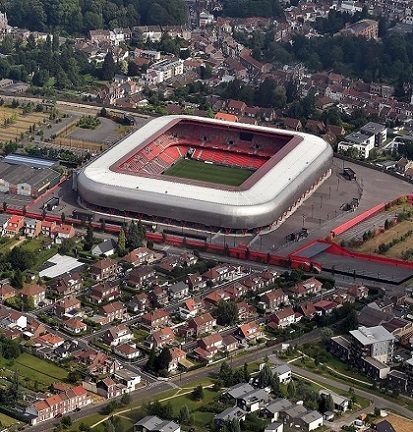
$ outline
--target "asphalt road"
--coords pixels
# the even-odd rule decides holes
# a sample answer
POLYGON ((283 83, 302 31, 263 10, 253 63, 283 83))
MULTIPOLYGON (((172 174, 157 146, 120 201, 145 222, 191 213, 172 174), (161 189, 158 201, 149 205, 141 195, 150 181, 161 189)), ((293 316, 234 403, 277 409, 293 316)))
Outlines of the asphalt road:
MULTIPOLYGON (((132 401, 136 407, 143 401, 157 396, 173 387, 184 387, 189 386, 193 383, 217 373, 221 366, 221 362, 213 365, 192 371, 172 378, 168 382, 160 381, 154 382, 146 387, 131 394, 132 401)), ((375 406, 393 411, 413 420, 413 412, 407 408, 403 407, 396 403, 364 390, 354 388, 356 395, 372 401, 375 406)), ((245 363, 255 362, 261 360, 279 350, 282 345, 279 344, 272 347, 268 347, 234 358, 228 360, 233 368, 241 366, 245 363)), ((334 380, 313 373, 293 365, 290 365, 294 373, 319 383, 338 388, 347 391, 350 386, 334 380)), ((107 404, 107 400, 103 403, 87 407, 78 412, 70 414, 71 420, 77 420, 99 412, 103 406, 107 404)), ((299 345, 317 341, 321 335, 320 329, 316 329, 311 332, 290 342, 295 345, 299 345)), ((27 429, 34 432, 42 432, 55 421, 52 420, 36 426, 27 429)))

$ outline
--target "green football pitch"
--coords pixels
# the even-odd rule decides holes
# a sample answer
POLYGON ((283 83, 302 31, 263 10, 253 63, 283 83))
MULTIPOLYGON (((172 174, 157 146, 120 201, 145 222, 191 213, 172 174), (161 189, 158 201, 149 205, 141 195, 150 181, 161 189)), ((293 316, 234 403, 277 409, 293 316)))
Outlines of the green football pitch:
POLYGON ((218 184, 236 186, 241 185, 246 179, 252 175, 254 171, 249 169, 234 167, 230 167, 205 163, 204 162, 188 159, 182 159, 168 169, 164 173, 165 175, 183 178, 187 179, 203 181, 218 184))

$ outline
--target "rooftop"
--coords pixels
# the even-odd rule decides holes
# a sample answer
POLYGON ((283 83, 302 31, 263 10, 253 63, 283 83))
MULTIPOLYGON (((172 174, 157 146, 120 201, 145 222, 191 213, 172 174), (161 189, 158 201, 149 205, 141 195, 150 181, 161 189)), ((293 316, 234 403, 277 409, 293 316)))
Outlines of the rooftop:
POLYGON ((368 327, 361 326, 356 330, 350 331, 350 334, 360 342, 364 346, 387 341, 392 341, 396 338, 382 326, 368 327))

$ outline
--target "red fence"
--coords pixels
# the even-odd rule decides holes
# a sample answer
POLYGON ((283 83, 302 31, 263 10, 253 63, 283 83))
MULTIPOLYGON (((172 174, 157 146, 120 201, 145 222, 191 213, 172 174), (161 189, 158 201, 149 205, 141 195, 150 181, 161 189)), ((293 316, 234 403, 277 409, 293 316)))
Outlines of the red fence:
POLYGON ((413 195, 405 195, 387 203, 381 203, 364 212, 348 221, 337 227, 331 231, 331 235, 334 239, 334 237, 343 233, 360 223, 376 215, 382 211, 386 209, 386 207, 394 205, 402 199, 406 199, 409 204, 413 204, 413 195))

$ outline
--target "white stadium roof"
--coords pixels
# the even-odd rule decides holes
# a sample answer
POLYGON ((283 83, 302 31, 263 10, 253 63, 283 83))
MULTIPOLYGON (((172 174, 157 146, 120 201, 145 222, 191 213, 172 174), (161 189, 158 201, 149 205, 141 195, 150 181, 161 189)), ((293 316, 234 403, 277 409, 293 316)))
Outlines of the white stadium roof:
MULTIPOLYGON (((193 206, 194 210, 204 209, 208 214, 221 213, 233 218, 254 217, 261 212, 274 211, 274 200, 280 199, 286 200, 287 196, 302 196, 301 190, 309 174, 314 175, 309 184, 305 185, 304 192, 314 183, 316 171, 319 179, 321 175, 321 166, 323 174, 331 167, 332 151, 331 146, 317 136, 271 128, 188 116, 164 116, 153 120, 90 163, 80 174, 78 180, 79 193, 85 201, 97 205, 135 211, 128 205, 129 201, 152 201, 160 205, 177 207, 181 206, 188 211, 193 206), (204 185, 181 183, 178 178, 174 181, 160 178, 154 178, 113 171, 109 168, 129 153, 141 146, 157 132, 174 124, 178 120, 199 121, 206 125, 225 125, 229 128, 267 133, 304 138, 297 145, 246 190, 231 190, 204 185), (93 196, 102 193, 100 199, 93 196), (122 196, 126 200, 121 204, 122 196)), ((137 212, 140 205, 136 205, 137 212)), ((292 204, 288 203, 287 208, 292 204)))

